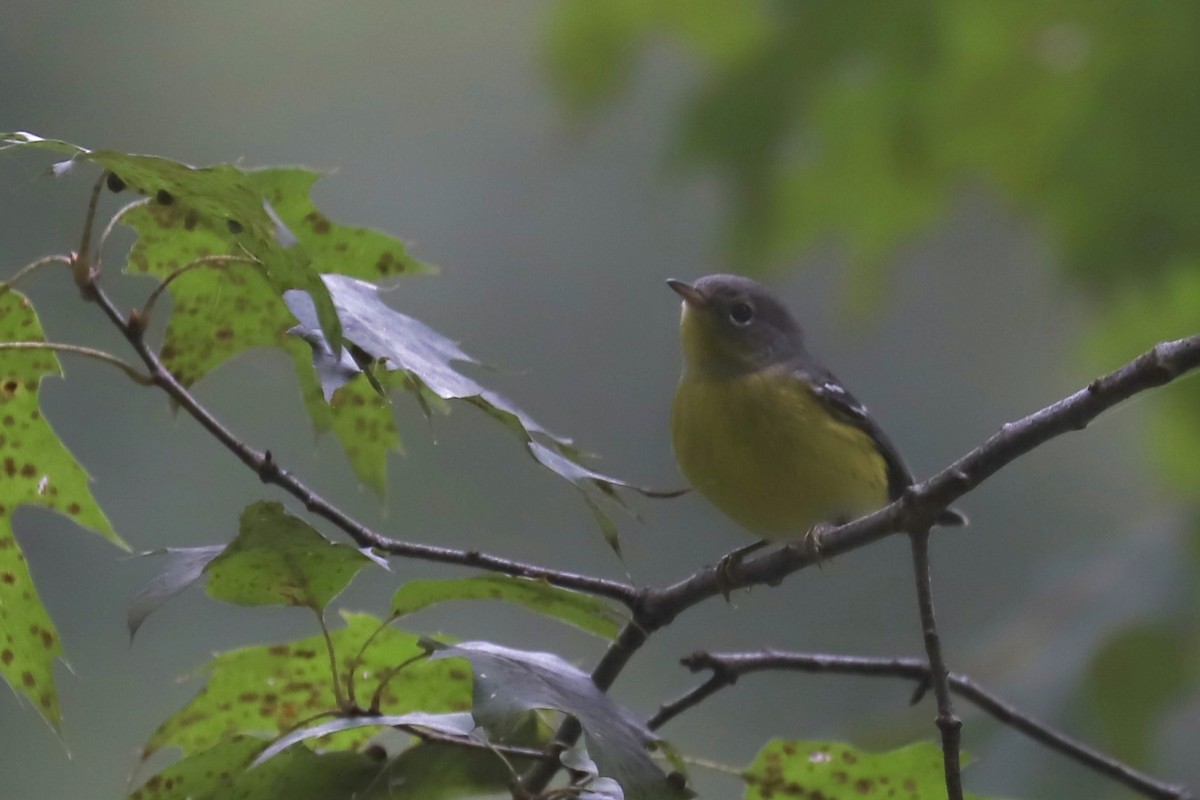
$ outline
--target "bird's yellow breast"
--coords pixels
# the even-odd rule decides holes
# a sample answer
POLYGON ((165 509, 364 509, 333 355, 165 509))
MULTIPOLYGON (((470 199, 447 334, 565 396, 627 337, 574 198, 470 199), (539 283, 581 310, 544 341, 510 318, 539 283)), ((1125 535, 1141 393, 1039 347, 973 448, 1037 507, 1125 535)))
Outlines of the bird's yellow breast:
POLYGON ((814 524, 851 518, 888 503, 887 466, 870 435, 830 414, 805 383, 781 366, 735 376, 715 376, 688 370, 678 388, 672 411, 672 438, 677 460, 687 480, 728 516, 755 533, 767 538, 794 539, 803 536, 814 524))

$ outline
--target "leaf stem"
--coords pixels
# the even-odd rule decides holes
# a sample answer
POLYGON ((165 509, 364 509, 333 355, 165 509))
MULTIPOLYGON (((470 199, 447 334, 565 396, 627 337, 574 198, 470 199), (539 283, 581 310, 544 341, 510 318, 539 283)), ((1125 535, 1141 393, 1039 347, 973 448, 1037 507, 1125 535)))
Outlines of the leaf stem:
POLYGON ((156 382, 153 376, 142 373, 132 366, 118 357, 101 350, 73 344, 44 342, 0 342, 0 350, 37 350, 69 353, 93 359, 115 366, 125 373, 132 381, 143 386, 153 386, 156 382))
POLYGON ((9 278, 4 281, 0 282, 0 295, 15 287, 17 283, 25 277, 41 267, 51 263, 61 263, 70 266, 72 262, 67 256, 57 254, 38 259, 26 265, 20 269, 9 278))
POLYGON ((144 319, 149 319, 154 306, 161 295, 175 279, 195 268, 203 266, 226 266, 232 264, 261 265, 259 261, 244 256, 228 255, 210 255, 199 257, 178 268, 165 277, 153 290, 148 297, 143 307, 141 314, 144 319))
POLYGON ((350 710, 351 705, 342 694, 341 682, 338 672, 337 660, 334 645, 322 612, 318 607, 311 607, 317 617, 319 625, 325 644, 330 664, 332 680, 332 687, 336 705, 342 710, 350 710))

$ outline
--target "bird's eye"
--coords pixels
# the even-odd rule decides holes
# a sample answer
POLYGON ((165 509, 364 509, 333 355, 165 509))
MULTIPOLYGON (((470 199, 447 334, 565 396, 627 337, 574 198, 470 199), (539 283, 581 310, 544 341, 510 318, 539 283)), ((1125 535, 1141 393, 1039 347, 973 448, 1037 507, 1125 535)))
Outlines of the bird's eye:
POLYGON ((737 302, 732 305, 729 310, 729 316, 732 321, 739 326, 743 326, 747 324, 753 319, 754 313, 754 309, 749 303, 743 302, 737 302))

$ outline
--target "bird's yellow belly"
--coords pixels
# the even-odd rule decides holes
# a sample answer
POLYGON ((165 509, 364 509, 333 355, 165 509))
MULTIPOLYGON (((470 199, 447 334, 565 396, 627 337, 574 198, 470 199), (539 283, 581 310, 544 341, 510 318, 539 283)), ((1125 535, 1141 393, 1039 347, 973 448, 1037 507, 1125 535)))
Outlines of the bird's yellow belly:
POLYGON ((762 537, 791 540, 803 536, 814 524, 849 519, 888 503, 887 466, 870 435, 830 415, 805 385, 791 377, 758 373, 734 378, 713 378, 685 375, 677 391, 672 416, 672 437, 677 460, 687 480, 728 516, 762 537))

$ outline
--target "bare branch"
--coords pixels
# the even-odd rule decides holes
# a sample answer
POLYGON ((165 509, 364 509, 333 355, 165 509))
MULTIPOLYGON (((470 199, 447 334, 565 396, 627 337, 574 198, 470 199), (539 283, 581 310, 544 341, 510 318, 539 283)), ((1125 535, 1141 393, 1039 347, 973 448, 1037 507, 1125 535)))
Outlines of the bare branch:
POLYGON ((929 529, 910 533, 910 541, 922 631, 929 667, 929 680, 934 690, 937 706, 936 723, 941 735, 945 778, 948 800, 963 800, 960 757, 961 721, 955 713, 950 695, 949 672, 944 659, 936 626, 929 558, 929 529))
MULTIPOLYGON (((591 674, 596 685, 606 691, 650 635, 671 622, 681 612, 729 589, 761 584, 774 585, 792 573, 816 563, 810 548, 792 544, 768 555, 720 569, 707 567, 673 585, 654 590, 641 590, 624 583, 546 568, 481 553, 407 542, 385 537, 349 517, 274 462, 269 452, 255 450, 232 434, 174 378, 143 339, 144 321, 135 314, 125 319, 91 276, 83 295, 98 304, 138 353, 154 380, 172 399, 266 483, 275 484, 302 502, 310 512, 327 519, 361 545, 395 556, 473 567, 515 576, 543 579, 554 585, 616 600, 630 608, 634 616, 591 674)), ((831 529, 820 538, 821 558, 848 552, 900 531, 926 531, 941 511, 1016 458, 1065 432, 1084 429, 1096 416, 1135 394, 1165 384, 1200 365, 1200 335, 1158 345, 1145 354, 1072 395, 1018 421, 1004 425, 999 432, 934 477, 909 488, 899 500, 861 519, 831 529)), ((578 724, 569 719, 560 729, 556 745, 544 752, 541 764, 523 781, 527 789, 546 785, 557 769, 556 753, 579 737, 578 724)), ((940 703, 939 722, 945 739, 950 728, 957 729, 946 691, 946 703, 940 703)), ((935 672, 946 672, 937 647, 937 657, 930 653, 935 672)), ((659 713, 667 719, 678 701, 659 713)), ((1186 797, 1180 793, 1154 796, 1186 797)))
POLYGON ((85 293, 86 298, 98 304, 112 323, 124 335, 148 369, 154 382, 216 439, 257 475, 265 483, 276 485, 303 503, 308 511, 329 521, 348 535, 358 544, 394 556, 461 565, 514 576, 544 580, 551 584, 611 599, 631 607, 635 605, 640 595, 634 587, 620 582, 557 570, 467 550, 408 542, 384 536, 355 520, 275 463, 269 451, 259 451, 246 444, 217 420, 166 368, 145 341, 140 316, 136 321, 125 318, 98 284, 92 282, 85 293))
MULTIPOLYGON (((732 686, 740 676, 764 671, 785 671, 902 678, 917 681, 918 689, 913 702, 918 701, 930 683, 930 669, 925 661, 915 658, 883 658, 765 651, 738 653, 716 653, 698 652, 681 660, 693 673, 708 669, 712 674, 708 680, 663 707, 647 724, 656 729, 726 686, 732 686)), ((1148 797, 1170 800, 1195 800, 1195 796, 1182 786, 1162 782, 1112 758, 1021 711, 965 675, 950 672, 948 682, 951 690, 991 716, 1045 746, 1087 767, 1148 797)))

